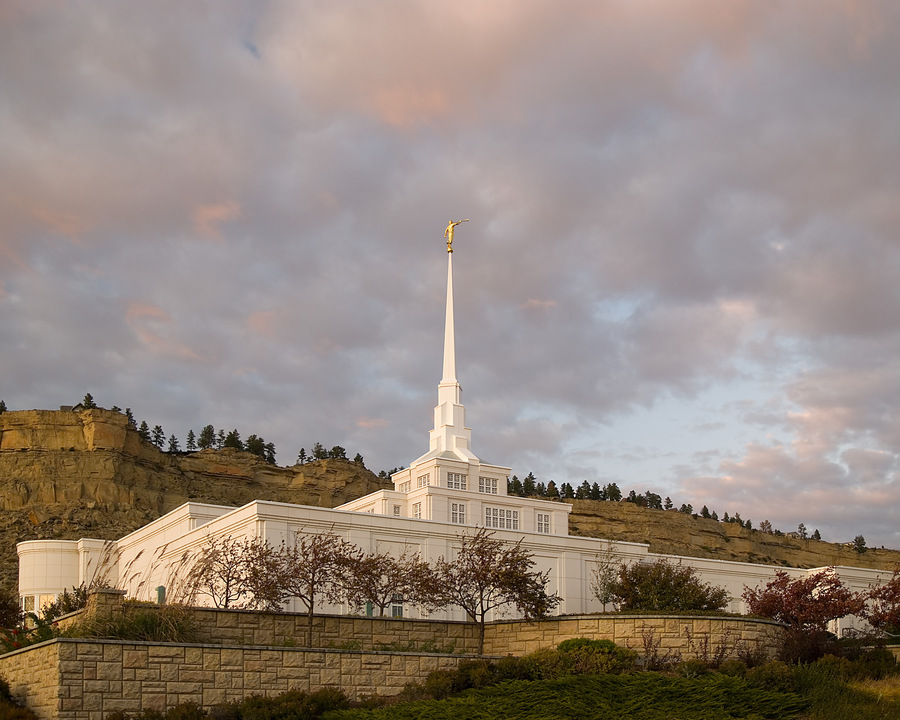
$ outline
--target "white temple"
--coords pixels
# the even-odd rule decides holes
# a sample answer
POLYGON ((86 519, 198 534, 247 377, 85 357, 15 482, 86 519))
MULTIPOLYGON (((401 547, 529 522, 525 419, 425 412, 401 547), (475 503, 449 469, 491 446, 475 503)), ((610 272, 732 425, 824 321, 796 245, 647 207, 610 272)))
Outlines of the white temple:
MULTIPOLYGON (((565 502, 516 497, 506 494, 510 468, 481 462, 473 451, 456 373, 453 299, 452 248, 448 242, 448 274, 443 369, 427 451, 392 477, 394 489, 375 492, 333 509, 257 500, 239 508, 189 502, 113 543, 88 538, 76 541, 42 540, 19 543, 19 592, 24 610, 38 609, 63 591, 92 581, 99 573, 107 583, 126 590, 127 596, 145 600, 155 599, 158 585, 175 594, 184 555, 205 546, 211 536, 262 537, 274 545, 291 539, 295 533, 333 532, 367 551, 420 554, 426 560, 452 556, 462 533, 479 526, 494 530, 498 538, 522 542, 535 559, 536 569, 549 573, 548 590, 563 597, 558 614, 596 613, 605 609, 591 592, 591 579, 598 559, 610 550, 624 562, 651 561, 661 557, 694 567, 703 581, 727 588, 731 598, 730 611, 744 611, 741 595, 745 586, 756 587, 772 579, 776 570, 783 569, 796 578, 815 571, 651 553, 648 545, 568 535, 568 515, 572 507, 565 502)), ((888 571, 843 567, 835 569, 852 590, 861 590, 891 577, 888 571)), ((393 614, 418 617, 418 609, 397 604, 393 614)), ((433 616, 464 620, 462 611, 452 608, 433 616)), ((348 607, 323 606, 324 612, 350 612, 348 607)), ((853 626, 857 619, 848 617, 833 629, 853 626)), ((301 612, 300 602, 291 600, 285 610, 301 612)))

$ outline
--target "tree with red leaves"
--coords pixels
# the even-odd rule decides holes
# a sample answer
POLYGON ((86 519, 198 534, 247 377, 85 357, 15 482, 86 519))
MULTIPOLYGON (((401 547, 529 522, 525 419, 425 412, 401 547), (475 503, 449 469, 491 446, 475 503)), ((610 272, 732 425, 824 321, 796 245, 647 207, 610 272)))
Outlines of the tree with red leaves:
POLYGON ((865 598, 845 587, 831 567, 802 578, 793 579, 784 571, 776 571, 776 577, 762 589, 745 587, 742 597, 747 602, 750 613, 776 620, 795 630, 824 630, 829 621, 863 611, 865 598))
POLYGON ((866 596, 869 603, 864 615, 868 621, 875 629, 894 634, 900 633, 900 569, 894 571, 891 581, 870 589, 866 596))

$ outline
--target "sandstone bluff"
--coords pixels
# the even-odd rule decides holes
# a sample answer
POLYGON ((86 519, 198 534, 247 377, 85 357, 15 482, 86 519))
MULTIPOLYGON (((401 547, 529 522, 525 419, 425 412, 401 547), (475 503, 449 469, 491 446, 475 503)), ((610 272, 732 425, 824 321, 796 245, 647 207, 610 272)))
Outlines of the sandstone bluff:
MULTIPOLYGON (((8 411, 0 415, 0 539, 0 583, 13 588, 17 575, 15 542, 34 539, 119 538, 189 500, 237 506, 258 499, 331 507, 391 485, 358 463, 333 458, 285 468, 269 464, 254 455, 230 449, 168 454, 142 439, 121 413, 100 409, 78 411, 8 411)), ((900 563, 900 551, 871 549, 863 554, 837 544, 769 535, 730 524, 696 518, 681 513, 644 509, 629 503, 575 501, 570 520, 572 534, 648 543, 653 552, 802 567, 814 567, 835 564, 893 569, 900 563)))

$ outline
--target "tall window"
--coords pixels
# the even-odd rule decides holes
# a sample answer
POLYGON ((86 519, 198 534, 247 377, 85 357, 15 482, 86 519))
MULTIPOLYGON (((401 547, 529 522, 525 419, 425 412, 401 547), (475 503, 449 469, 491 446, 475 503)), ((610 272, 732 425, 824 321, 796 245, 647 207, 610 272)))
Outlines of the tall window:
POLYGON ((458 489, 463 490, 467 489, 467 477, 465 474, 455 473, 448 473, 447 478, 447 487, 451 489, 458 489))
POLYGON ((430 485, 430 473, 426 473, 417 477, 417 488, 421 488, 430 485))
POLYGON ((414 503, 412 507, 413 514, 413 518, 421 519, 422 515, 422 503, 414 503))
POLYGON ((465 503, 451 503, 450 523, 465 524, 466 522, 466 507, 465 503))
POLYGON ((551 532, 550 525, 550 514, 541 513, 537 513, 537 533, 545 533, 549 534, 551 532))
POLYGON ((410 491, 410 489, 411 485, 409 481, 408 481, 401 483, 399 486, 399 492, 401 492, 405 493, 410 491))
POLYGON ((403 604, 404 598, 400 595, 393 595, 391 603, 391 617, 403 617, 403 604))
POLYGON ((401 514, 401 506, 399 505, 393 505, 393 515, 396 516, 400 516, 401 514))
POLYGON ((490 528, 517 530, 519 529, 519 512, 515 510, 485 507, 485 527, 490 528))
POLYGON ((498 494, 498 480, 495 478, 479 477, 479 492, 483 493, 494 494, 494 495, 498 494))

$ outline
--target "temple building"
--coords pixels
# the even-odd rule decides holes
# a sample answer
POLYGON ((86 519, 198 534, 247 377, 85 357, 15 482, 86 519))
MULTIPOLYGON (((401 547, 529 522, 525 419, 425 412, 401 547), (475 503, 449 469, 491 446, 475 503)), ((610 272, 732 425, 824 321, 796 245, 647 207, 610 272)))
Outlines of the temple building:
MULTIPOLYGON (((124 589, 128 597, 155 601, 159 588, 165 588, 169 599, 178 599, 185 559, 216 537, 260 537, 275 545, 292 540, 296 533, 333 532, 366 551, 419 554, 425 559, 452 558, 462 534, 483 526, 495 532, 497 538, 522 543, 535 560, 535 569, 548 573, 548 591, 562 596, 558 614, 576 614, 606 610, 592 592, 591 581, 599 559, 611 553, 622 562, 651 562, 659 558, 694 567, 703 581, 726 588, 732 598, 729 611, 744 612, 743 589, 766 583, 782 568, 797 579, 815 571, 811 570, 650 553, 648 545, 568 535, 569 503, 507 495, 508 467, 482 462, 474 452, 456 373, 451 224, 448 245, 448 270, 443 369, 427 451, 392 477, 393 490, 380 490, 333 509, 257 500, 238 508, 189 502, 118 540, 39 540, 19 543, 19 591, 24 610, 37 610, 65 590, 100 578, 107 584, 124 589)), ((891 577, 887 571, 842 567, 835 570, 852 590, 861 590, 891 577)), ((393 609, 394 615, 420 616, 418 608, 405 606, 400 598, 393 609)), ((431 616, 464 620, 463 611, 452 607, 431 616)), ((350 613, 349 607, 323 605, 323 612, 350 613)), ((837 631, 860 622, 848 617, 833 628, 837 631)), ((299 601, 291 600, 284 610, 303 611, 299 601)))

